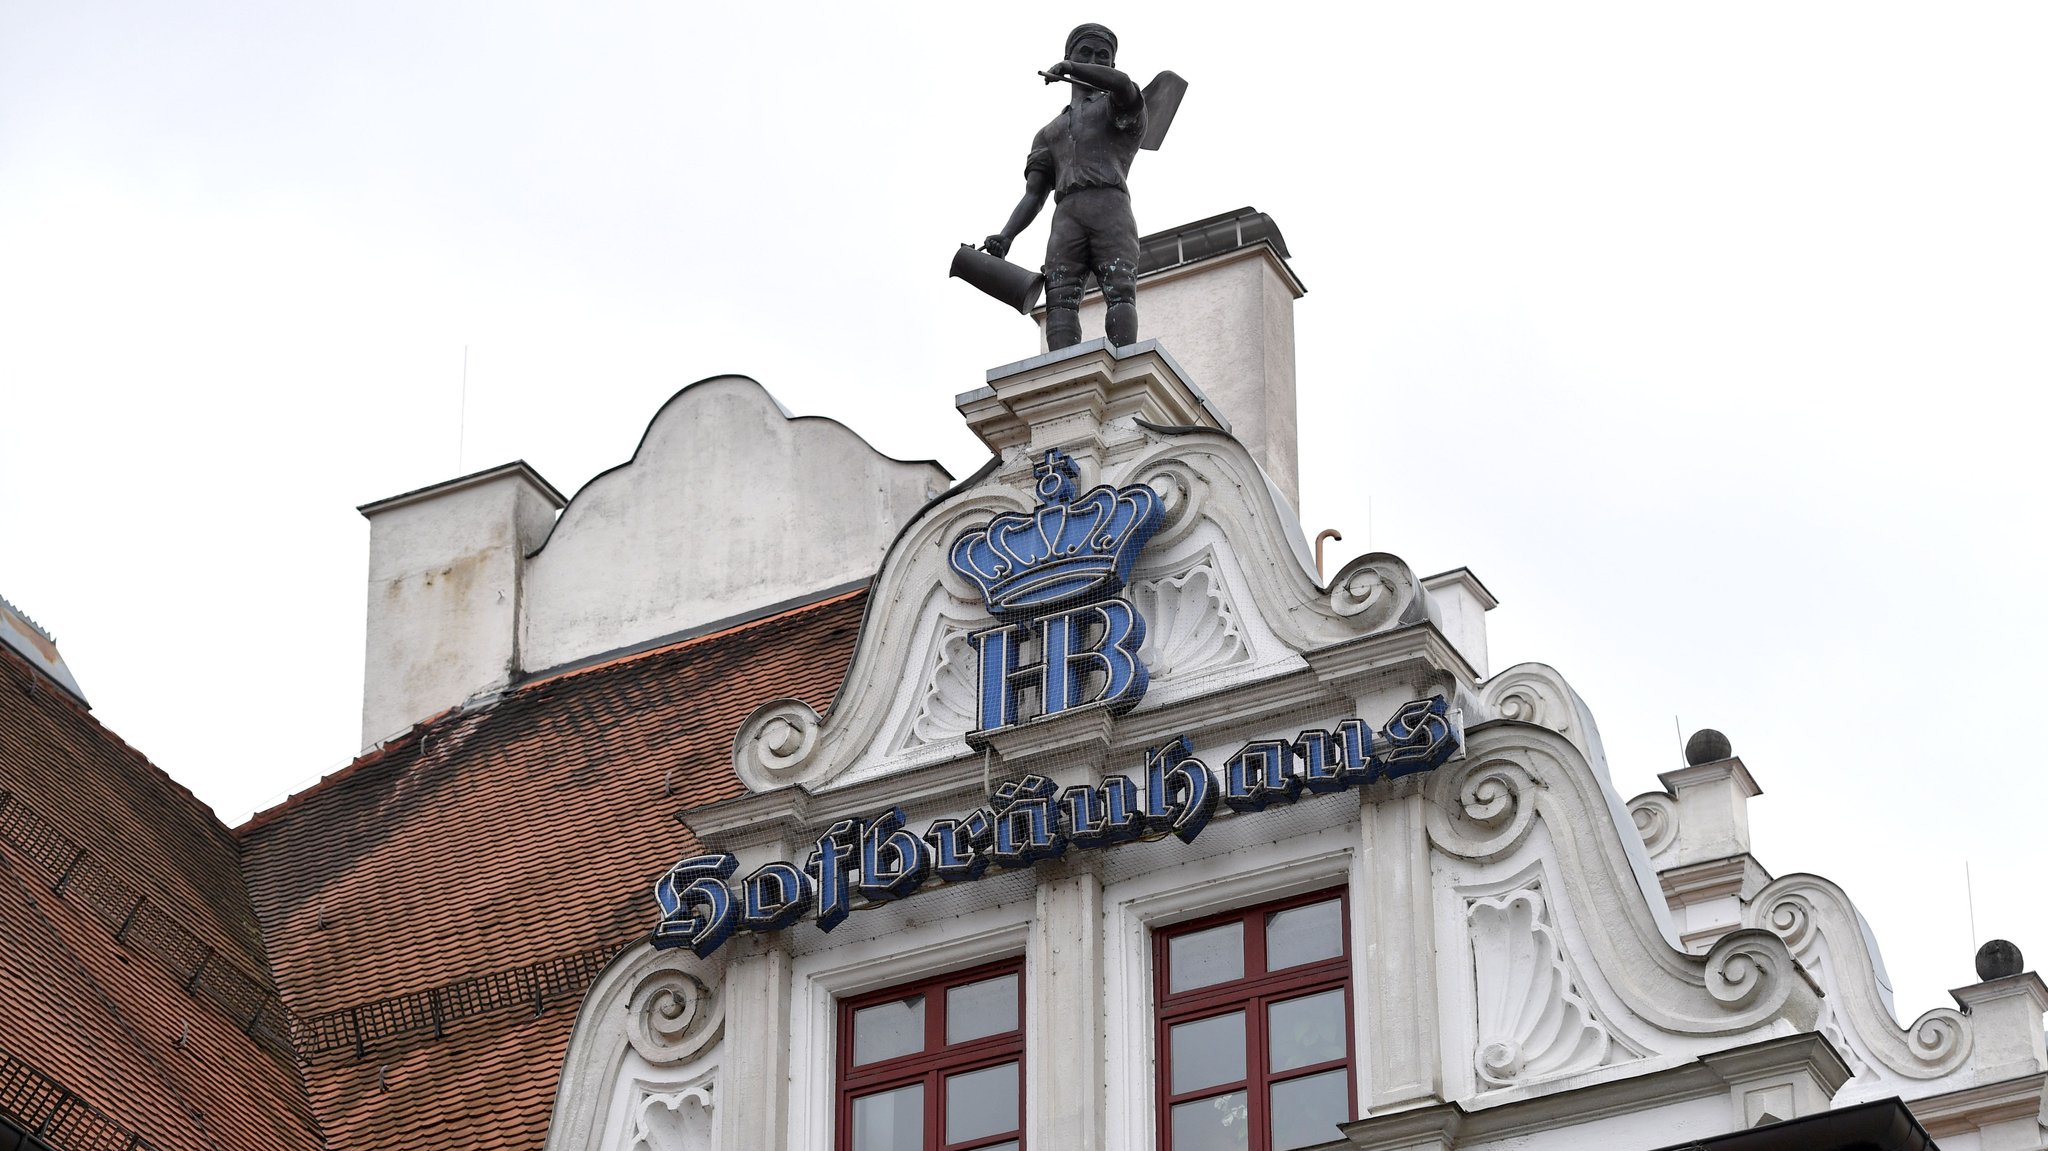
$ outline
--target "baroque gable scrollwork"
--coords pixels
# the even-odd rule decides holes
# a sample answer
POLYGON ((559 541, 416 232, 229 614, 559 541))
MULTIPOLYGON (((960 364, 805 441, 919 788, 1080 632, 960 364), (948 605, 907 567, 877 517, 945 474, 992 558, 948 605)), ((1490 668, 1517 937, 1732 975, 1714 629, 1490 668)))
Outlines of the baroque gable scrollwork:
POLYGON ((636 1052, 655 1065, 677 1064, 691 1058, 722 1035, 724 1016, 723 998, 696 975, 665 966, 648 973, 635 985, 628 1002, 628 1039, 636 1052))
POLYGON ((1701 957, 1681 951, 1667 938, 1622 838, 1638 833, 1613 806, 1580 751, 1559 733, 1528 725, 1495 723, 1468 729, 1468 760, 1435 774, 1426 784, 1428 837, 1437 850, 1454 859, 1483 864, 1502 859, 1524 846, 1540 827, 1556 882, 1543 898, 1581 908, 1600 908, 1605 929, 1585 936, 1586 955, 1576 958, 1594 971, 1634 1018, 1674 1036, 1720 1036, 1763 1030, 1782 1023, 1810 1031, 1820 1019, 1820 991, 1777 935, 1749 928, 1729 933, 1701 957))
POLYGON ((713 1151, 719 1146, 714 1113, 726 1027, 723 962, 699 959, 685 951, 656 949, 644 942, 623 952, 596 978, 579 1009, 557 1090, 545 1151, 713 1151))
MULTIPOLYGON (((1074 489, 1091 484, 1121 493, 1138 484, 1156 494, 1158 521, 1125 587, 1147 629, 1139 657, 1162 684, 1215 673, 1246 675, 1377 633, 1430 624, 1434 609, 1429 594, 1403 560, 1383 552, 1358 556, 1324 585, 1298 524, 1240 443, 1218 433, 1128 429, 1113 447, 1073 451, 1074 489)), ((975 532, 1037 516, 1027 477, 1042 455, 1018 448, 922 511, 893 542, 872 585, 853 658, 827 717, 806 700, 767 700, 740 727, 732 746, 734 770, 753 794, 799 787, 815 793, 883 771, 932 763, 978 722, 977 657, 967 636, 978 630, 987 589, 964 576, 949 560, 963 541, 975 555, 975 532)))
POLYGON ((1572 743, 1603 780, 1609 772, 1597 727, 1589 709, 1558 671, 1541 663, 1523 663, 1497 673, 1480 685, 1480 709, 1484 717, 1532 724, 1559 733, 1572 743))
POLYGON ((1793 955, 1821 978, 1838 1034, 1829 1036, 1857 1063, 1865 1053, 1891 1072, 1908 1079, 1938 1079, 1962 1067, 1970 1055, 1973 1038, 1970 1018, 1955 1009, 1933 1008, 1903 1028, 1895 1021, 1877 975, 1879 962, 1868 930, 1845 893, 1831 881, 1809 874, 1790 874, 1767 884, 1745 908, 1745 925, 1766 929, 1784 942, 1793 955))

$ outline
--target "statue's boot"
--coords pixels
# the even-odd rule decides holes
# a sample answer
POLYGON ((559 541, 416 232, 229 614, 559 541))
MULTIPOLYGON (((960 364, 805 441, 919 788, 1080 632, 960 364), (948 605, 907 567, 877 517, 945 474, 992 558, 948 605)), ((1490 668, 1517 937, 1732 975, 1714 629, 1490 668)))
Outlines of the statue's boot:
POLYGON ((1045 268, 1046 340, 1049 351, 1070 347, 1080 342, 1081 334, 1079 311, 1084 292, 1086 271, 1070 264, 1053 262, 1045 268))
POLYGON ((1137 310, 1134 303, 1111 304, 1106 310, 1105 321, 1105 333, 1111 345, 1118 347, 1127 346, 1137 342, 1137 310))
POLYGON ((1136 273, 1135 261, 1117 258, 1095 271, 1102 289, 1105 303, 1105 334, 1113 347, 1127 346, 1137 342, 1136 273))
POLYGON ((1081 341, 1081 323, 1077 309, 1049 307, 1046 312, 1046 341, 1049 350, 1057 350, 1073 346, 1081 341))

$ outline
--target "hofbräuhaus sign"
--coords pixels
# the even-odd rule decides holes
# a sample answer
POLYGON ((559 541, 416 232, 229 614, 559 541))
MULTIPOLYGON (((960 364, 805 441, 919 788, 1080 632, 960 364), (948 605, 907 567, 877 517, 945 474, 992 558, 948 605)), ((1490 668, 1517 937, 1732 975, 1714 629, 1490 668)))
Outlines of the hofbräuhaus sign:
MULTIPOLYGON (((972 882, 992 867, 1015 869, 1082 850, 1170 835, 1191 844, 1221 806, 1240 814, 1432 769, 1456 754, 1461 741, 1442 695, 1406 703, 1375 731, 1356 718, 1282 739, 1253 739, 1224 761, 1220 783, 1184 734, 1146 752, 1138 780, 1122 775, 1063 789, 1037 773, 996 787, 988 804, 961 818, 940 818, 914 833, 901 806, 867 818, 842 818, 823 831, 805 861, 776 860, 762 865, 734 884, 738 857, 720 852, 683 859, 654 884, 661 915, 652 942, 709 956, 737 931, 781 931, 809 915, 821 930, 832 931, 857 907, 906 899, 931 883, 972 882)), ((996 624, 971 636, 979 661, 979 727, 968 741, 982 744, 992 732, 1089 706, 1123 714, 1140 703, 1150 680, 1141 656, 1146 621, 1122 592, 1138 554, 1160 526, 1163 503, 1143 483, 1077 493, 1073 460, 1054 448, 1034 469, 1040 506, 1033 512, 1003 514, 956 540, 949 563, 978 586, 996 624)))

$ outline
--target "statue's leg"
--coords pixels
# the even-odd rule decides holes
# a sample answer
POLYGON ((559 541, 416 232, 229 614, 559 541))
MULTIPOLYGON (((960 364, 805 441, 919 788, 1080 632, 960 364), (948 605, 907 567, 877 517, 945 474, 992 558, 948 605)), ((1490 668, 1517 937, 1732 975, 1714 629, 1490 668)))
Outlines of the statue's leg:
POLYGON ((1049 350, 1058 350, 1078 344, 1081 338, 1079 311, 1088 275, 1087 238, 1081 223, 1064 201, 1055 207, 1048 244, 1044 273, 1046 277, 1046 342, 1049 350))
POLYGON ((1112 346, 1125 346, 1138 342, 1138 329, 1135 282, 1138 266, 1138 234, 1128 195, 1119 191, 1104 195, 1094 240, 1095 273, 1103 292, 1105 305, 1105 334, 1112 346))
POLYGON ((1086 269, 1078 264, 1059 263, 1046 266, 1046 340, 1048 349, 1055 350, 1073 346, 1081 341, 1080 305, 1085 291, 1086 269))
POLYGON ((1127 262, 1120 257, 1095 270, 1103 292, 1105 304, 1105 334, 1112 346, 1126 346, 1137 342, 1136 273, 1135 261, 1127 262))

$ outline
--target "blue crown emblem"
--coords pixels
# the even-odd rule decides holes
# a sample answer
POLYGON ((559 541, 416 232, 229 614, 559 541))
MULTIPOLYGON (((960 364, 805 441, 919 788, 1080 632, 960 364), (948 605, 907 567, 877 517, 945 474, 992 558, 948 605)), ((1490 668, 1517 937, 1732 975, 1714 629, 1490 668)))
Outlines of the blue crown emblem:
POLYGON ((1032 513, 1007 513, 958 538, 950 556, 951 567, 980 586, 989 612, 998 616, 1033 613, 1072 602, 1112 595, 1121 590, 1140 551, 1159 528, 1164 514, 1159 495, 1147 485, 1136 484, 1114 489, 1103 485, 1076 496, 1074 461, 1056 448, 1033 468, 1041 507, 1032 513))

